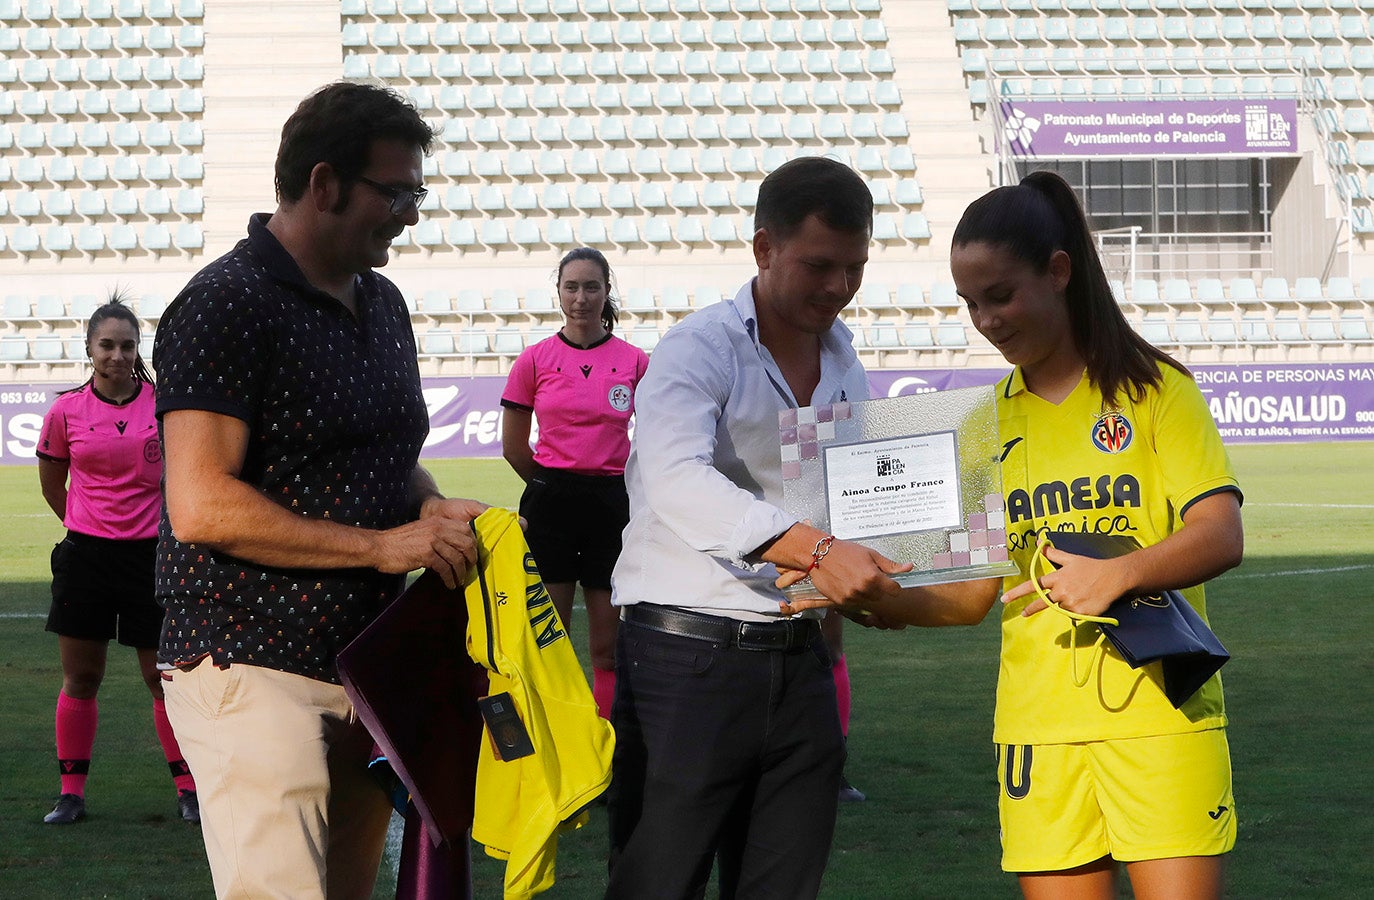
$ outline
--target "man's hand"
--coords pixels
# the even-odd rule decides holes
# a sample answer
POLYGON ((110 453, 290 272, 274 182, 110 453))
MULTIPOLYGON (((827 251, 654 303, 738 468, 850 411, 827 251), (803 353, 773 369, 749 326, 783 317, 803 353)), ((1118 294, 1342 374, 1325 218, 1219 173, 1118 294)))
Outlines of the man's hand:
MULTIPOLYGON (((393 529, 377 532, 373 542, 372 557, 367 564, 384 573, 403 574, 426 567, 436 572, 447 588, 454 589, 463 584, 468 571, 476 562, 475 538, 469 523, 470 517, 456 517, 435 513, 393 529)), ((476 501, 442 501, 456 503, 472 503, 476 501)))
POLYGON ((483 512, 490 508, 488 504, 476 500, 459 498, 446 498, 436 495, 428 498, 421 503, 419 511, 419 518, 423 519, 436 516, 468 522, 476 518, 483 512))
MULTIPOLYGON (((808 573, 816 590, 839 605, 861 608, 896 596, 901 588, 891 576, 910 571, 913 564, 895 562, 879 553, 854 542, 836 539, 823 559, 808 573)), ((793 573, 785 571, 778 580, 779 587, 800 579, 787 580, 793 573)))

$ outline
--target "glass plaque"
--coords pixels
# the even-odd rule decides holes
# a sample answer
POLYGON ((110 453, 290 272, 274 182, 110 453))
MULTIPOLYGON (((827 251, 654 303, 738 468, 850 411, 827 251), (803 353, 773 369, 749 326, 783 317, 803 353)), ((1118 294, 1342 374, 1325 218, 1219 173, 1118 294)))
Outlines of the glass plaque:
MULTIPOLYGON (((913 571, 894 577, 907 586, 1006 576, 1018 570, 1009 559, 999 459, 1001 452, 993 385, 875 400, 792 409, 780 413, 780 437, 786 511, 839 538, 859 542, 894 560, 914 563, 913 571)), ((820 597, 808 580, 786 589, 793 600, 820 597)))

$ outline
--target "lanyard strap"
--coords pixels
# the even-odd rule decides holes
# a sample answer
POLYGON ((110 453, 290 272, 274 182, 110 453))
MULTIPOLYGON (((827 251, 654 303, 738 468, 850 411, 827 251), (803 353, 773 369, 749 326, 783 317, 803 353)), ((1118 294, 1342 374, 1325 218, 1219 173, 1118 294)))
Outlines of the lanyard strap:
MULTIPOLYGON (((1115 618, 1082 614, 1064 608, 1051 599, 1048 593, 1040 583, 1038 570, 1043 568, 1045 575, 1054 570, 1052 564, 1044 555, 1044 550, 1048 543, 1047 537, 1041 533, 1030 565, 1029 578, 1036 594, 1047 606, 1070 619, 1069 634, 1072 678, 1076 687, 1085 687, 1091 676, 1091 664, 1087 674, 1080 679, 1077 664, 1077 625, 1084 622, 1117 626, 1120 622, 1115 618)), ((1100 631, 1092 649, 1106 652, 1103 646, 1103 636, 1100 631)))

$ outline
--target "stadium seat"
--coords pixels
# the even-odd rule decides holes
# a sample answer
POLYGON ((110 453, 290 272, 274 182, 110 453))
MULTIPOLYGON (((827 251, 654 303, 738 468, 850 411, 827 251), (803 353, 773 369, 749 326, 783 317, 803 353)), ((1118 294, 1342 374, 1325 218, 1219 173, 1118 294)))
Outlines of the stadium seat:
POLYGON ((32 301, 25 295, 7 295, 0 306, 0 319, 9 322, 16 322, 29 320, 34 318, 32 301))
POLYGON ((1231 305, 1231 301, 1227 298, 1222 281, 1216 278, 1202 278, 1197 281, 1196 287, 1195 298, 1198 304, 1205 307, 1226 307, 1231 305))
POLYGON ((132 225, 122 223, 115 225, 111 225, 109 234, 106 241, 111 250, 116 250, 126 254, 130 250, 135 250, 139 243, 139 237, 132 225))
POLYGON ((13 214, 22 219, 30 219, 38 217, 42 211, 42 202, 38 194, 31 190, 25 189, 13 193, 11 197, 11 207, 13 214))
POLYGON ((1290 315, 1276 316, 1272 326, 1272 340, 1276 343, 1287 345, 1294 345, 1302 343, 1305 339, 1302 327, 1296 316, 1290 315))
MULTIPOLYGON (((420 343, 420 351, 422 355, 435 356, 452 356, 455 352, 455 344, 452 331, 448 329, 430 329, 421 336, 420 343)), ((485 346, 479 351, 473 350, 469 352, 485 352, 485 346)), ((480 333, 485 340, 485 333, 480 333)))
POLYGON ((571 203, 567 188, 562 184, 552 183, 545 186, 541 199, 541 206, 548 211, 554 212, 570 209, 571 203))
POLYGON ((41 244, 37 229, 28 225, 22 225, 13 229, 9 236, 9 245, 11 249, 18 253, 25 255, 36 252, 41 244))
POLYGON ((1354 300, 1356 296, 1354 285, 1352 279, 1342 276, 1333 276, 1327 280, 1325 287, 1325 295, 1332 303, 1340 303, 1354 300))
POLYGON ((1258 294, 1254 280, 1247 277, 1240 277, 1229 280, 1229 292, 1232 302, 1239 305, 1258 300, 1258 294))
POLYGON ((1270 303, 1286 303, 1291 299, 1287 282, 1284 278, 1269 277, 1263 278, 1261 296, 1264 301, 1270 303))
POLYGON ((1162 285, 1162 298, 1163 302, 1172 306, 1190 305, 1194 299, 1192 287, 1186 279, 1166 279, 1162 285))
POLYGON ((959 348, 968 346, 968 338, 963 324, 957 323, 945 323, 937 326, 935 330, 935 338, 938 346, 949 348, 959 348))
POLYGON ((62 360, 66 355, 63 336, 44 334, 35 336, 29 340, 29 355, 32 360, 46 362, 56 362, 62 360))
POLYGON ((932 287, 930 295, 930 305, 934 308, 948 312, 960 309, 965 305, 959 296, 955 285, 951 282, 942 281, 935 283, 932 287))
MULTIPOLYGON (((1207 321, 1204 331, 1207 340, 1216 344, 1233 344, 1238 342, 1239 336, 1236 323, 1229 319, 1214 318, 1207 321)), ((1199 343, 1191 339, 1192 335, 1190 323, 1179 322, 1179 340, 1184 343, 1199 343)))
POLYGON ((864 309, 876 312, 891 311, 894 307, 891 291, 887 284, 879 282, 867 282, 862 285, 861 291, 857 299, 857 305, 864 309))
POLYGON ((629 245, 639 243, 639 232, 634 220, 627 218, 617 218, 612 221, 610 233, 610 241, 620 245, 629 245))
POLYGON ((594 247, 607 245, 609 242, 603 219, 585 218, 578 223, 576 234, 578 242, 584 245, 594 247))
POLYGON ((1136 279, 1132 281, 1131 292, 1131 300, 1138 307, 1144 307, 1159 304, 1161 300, 1158 283, 1153 279, 1136 279))
POLYGON ((52 253, 58 254, 69 251, 74 247, 74 237, 70 229, 64 225, 50 225, 44 233, 42 241, 44 249, 52 253))
POLYGON ((185 250, 194 250, 203 248, 204 244, 203 232, 199 223, 193 222, 185 222, 178 225, 174 241, 177 248, 185 250))
MULTIPOLYGON (((573 206, 580 211, 587 212, 599 211, 604 207, 600 192, 594 184, 582 183, 577 186, 572 197, 573 206)), ((574 174, 579 173, 575 164, 573 168, 574 174)))
POLYGON ((1341 339, 1338 330, 1336 321, 1326 316, 1316 317, 1308 317, 1306 324, 1306 339, 1314 344, 1339 343, 1341 339))
POLYGON ((900 331, 902 345, 914 349, 931 349, 935 347, 934 329, 930 325, 922 324, 907 324, 900 331))
POLYGON ((647 353, 652 353, 662 335, 657 327, 637 327, 631 329, 626 336, 626 340, 647 353))
POLYGON ((919 212, 913 212, 905 215, 902 220, 902 237, 914 241, 930 240, 932 236, 926 216, 919 212))
POLYGON ((171 249, 171 234, 166 225, 161 223, 151 223, 145 227, 141 242, 143 248, 155 251, 171 249))
POLYGON ((29 339, 22 335, 2 335, 0 339, 0 363, 8 363, 12 364, 23 362, 29 359, 29 339))
POLYGON ((894 302, 896 308, 909 313, 917 312, 923 308, 925 304, 923 293, 919 285, 907 282, 897 286, 894 302))
POLYGON ((721 216, 710 217, 707 235, 712 242, 725 245, 732 245, 738 241, 738 234, 734 222, 729 217, 721 216))
POLYGON ((1343 340, 1354 342, 1369 342, 1371 338, 1370 324, 1367 318, 1362 312, 1348 310, 1342 313, 1340 320, 1340 335, 1343 340))
POLYGON ((525 340, 520 328, 515 326, 503 326, 495 329, 491 337, 491 350, 496 354, 513 357, 518 355, 525 349, 525 340))
POLYGON ((1175 320, 1173 330, 1175 342, 1182 345, 1189 346, 1205 345, 1209 340, 1206 335, 1201 320, 1195 317, 1180 317, 1175 320))
POLYGON ((643 219, 641 231, 644 241, 654 245, 663 245, 672 243, 671 227, 666 217, 651 214, 643 219))

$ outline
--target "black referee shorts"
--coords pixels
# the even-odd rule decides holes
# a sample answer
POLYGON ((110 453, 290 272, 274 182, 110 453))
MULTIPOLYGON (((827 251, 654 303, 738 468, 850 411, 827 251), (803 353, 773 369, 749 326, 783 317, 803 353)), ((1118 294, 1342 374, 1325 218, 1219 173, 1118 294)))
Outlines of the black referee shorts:
POLYGON ((53 600, 46 626, 47 631, 72 638, 107 641, 117 638, 120 644, 140 649, 154 649, 159 645, 164 611, 155 601, 154 578, 157 539, 118 540, 91 536, 69 531, 65 539, 55 546, 51 555, 53 600))
POLYGON ((610 589, 612 571, 621 550, 621 535, 629 520, 628 500, 623 475, 598 476, 541 468, 528 482, 520 502, 520 513, 529 524, 525 534, 543 582, 553 584, 580 582, 584 588, 610 589))

